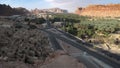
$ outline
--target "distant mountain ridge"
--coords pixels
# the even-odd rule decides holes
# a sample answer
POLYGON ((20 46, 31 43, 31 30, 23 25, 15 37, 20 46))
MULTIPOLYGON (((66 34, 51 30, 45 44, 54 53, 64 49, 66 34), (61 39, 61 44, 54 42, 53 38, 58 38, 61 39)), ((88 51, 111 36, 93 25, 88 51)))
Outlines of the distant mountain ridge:
POLYGON ((46 13, 68 13, 68 11, 63 9, 57 8, 45 9, 39 9, 35 8, 37 9, 31 10, 32 15, 33 14, 46 13))
POLYGON ((8 5, 2 4, 0 4, 0 16, 4 16, 17 15, 25 15, 29 13, 30 12, 26 9, 21 7, 15 8, 13 8, 8 5))
POLYGON ((120 17, 120 4, 110 4, 106 5, 89 5, 88 7, 84 8, 79 8, 74 12, 77 14, 84 16, 89 16, 102 17, 120 17))

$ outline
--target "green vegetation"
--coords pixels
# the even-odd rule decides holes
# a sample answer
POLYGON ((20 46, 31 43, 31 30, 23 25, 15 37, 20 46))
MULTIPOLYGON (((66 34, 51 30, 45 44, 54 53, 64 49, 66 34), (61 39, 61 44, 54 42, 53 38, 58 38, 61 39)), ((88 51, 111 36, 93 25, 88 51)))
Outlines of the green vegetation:
POLYGON ((120 21, 115 19, 109 19, 99 18, 95 18, 93 19, 89 17, 79 16, 73 14, 70 14, 66 15, 56 15, 59 16, 55 18, 61 19, 59 18, 64 19, 72 19, 72 21, 68 20, 63 21, 65 22, 65 26, 63 28, 64 30, 70 33, 79 36, 77 37, 86 38, 90 38, 96 35, 98 34, 96 33, 100 34, 104 34, 103 35, 107 36, 111 33, 114 33, 120 30, 120 21))
POLYGON ((28 24, 29 26, 31 22, 33 22, 37 24, 42 24, 46 21, 45 20, 44 18, 37 18, 33 19, 25 18, 24 22, 25 21, 29 23, 28 24))
MULTIPOLYGON (((90 42, 92 41, 89 39, 95 39, 95 41, 93 42, 97 43, 95 42, 100 43, 105 43, 107 39, 108 42, 108 39, 106 38, 109 38, 111 34, 116 34, 119 30, 120 32, 120 20, 117 19, 119 18, 114 19, 110 18, 112 19, 108 18, 97 18, 93 17, 79 16, 75 14, 57 14, 55 15, 54 16, 54 21, 59 21, 64 22, 64 24, 61 28, 65 31, 68 32, 73 35, 77 36, 90 42)), ((115 39, 110 42, 113 42, 114 44, 115 39)), ((118 39, 117 42, 119 41, 118 39)))
POLYGON ((63 21, 64 23, 64 21, 68 22, 72 22, 77 23, 81 20, 79 20, 79 15, 74 14, 70 13, 69 14, 65 14, 57 13, 59 14, 55 14, 53 15, 54 19, 51 21, 55 21, 55 22, 59 21, 63 21))
POLYGON ((79 16, 75 14, 56 14, 52 17, 54 17, 53 19, 55 23, 56 21, 61 22, 59 21, 63 22, 61 29, 71 34, 79 37, 89 42, 95 43, 99 44, 97 43, 104 43, 109 42, 114 44, 118 44, 119 38, 116 42, 116 40, 111 38, 112 39, 108 39, 111 35, 112 34, 116 34, 119 30, 120 32, 120 20, 117 19, 119 18, 113 18, 115 19, 109 18, 105 18, 91 17, 83 16, 79 16))
MULTIPOLYGON (((63 23, 61 28, 65 31, 66 31, 74 35, 77 35, 77 28, 74 27, 74 23, 79 23, 80 21, 80 16, 75 14, 70 13, 68 14, 54 14, 53 16, 54 18, 50 21, 55 22, 65 22, 63 23)), ((82 16, 81 19, 83 18, 82 16)), ((85 18, 84 17, 84 19, 85 19, 85 18)))
POLYGON ((106 36, 107 36, 111 33, 114 33, 120 30, 120 21, 119 20, 111 19, 98 19, 96 20, 84 20, 83 22, 83 19, 80 23, 76 23, 75 26, 78 30, 78 35, 79 37, 84 36, 86 36, 86 34, 89 38, 96 35, 97 34, 102 34, 106 36))

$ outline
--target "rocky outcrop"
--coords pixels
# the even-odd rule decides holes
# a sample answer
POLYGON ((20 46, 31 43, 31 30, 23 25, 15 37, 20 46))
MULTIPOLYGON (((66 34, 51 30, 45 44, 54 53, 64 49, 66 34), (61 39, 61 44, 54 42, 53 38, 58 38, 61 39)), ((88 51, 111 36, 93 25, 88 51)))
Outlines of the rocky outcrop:
POLYGON ((30 12, 26 9, 21 7, 17 8, 13 8, 8 5, 2 4, 0 4, 0 16, 4 16, 17 15, 25 15, 29 13, 30 12))
POLYGON ((33 14, 46 13, 69 13, 67 12, 69 11, 58 8, 45 9, 39 9, 35 8, 37 9, 31 10, 32 15, 33 14))
POLYGON ((39 68, 41 67, 36 67, 38 63, 39 66, 43 64, 46 59, 49 55, 49 54, 53 52, 49 43, 49 40, 47 36, 43 31, 36 29, 31 29, 33 28, 29 26, 31 25, 24 25, 26 24, 22 21, 18 21, 20 22, 13 21, 9 19, 9 20, 5 18, 6 19, 1 18, 0 21, 0 68, 39 68), (10 25, 10 27, 6 27, 1 25, 10 25), (20 27, 23 25, 27 27, 28 27, 30 28, 20 27), (35 65, 32 67, 30 66, 35 65))
POLYGON ((102 17, 120 17, 120 4, 110 4, 106 5, 89 5, 88 7, 84 8, 79 8, 74 12, 77 14, 84 16, 89 16, 102 17))

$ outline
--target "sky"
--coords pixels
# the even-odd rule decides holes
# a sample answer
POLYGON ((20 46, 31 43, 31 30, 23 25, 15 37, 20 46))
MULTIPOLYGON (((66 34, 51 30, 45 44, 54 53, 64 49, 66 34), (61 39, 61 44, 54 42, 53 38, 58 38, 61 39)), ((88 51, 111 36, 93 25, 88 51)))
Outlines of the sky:
POLYGON ((0 4, 5 4, 9 5, 13 7, 23 7, 29 9, 29 10, 37 8, 40 9, 55 8, 59 8, 68 10, 70 12, 74 12, 76 8, 77 9, 79 7, 85 7, 89 5, 96 4, 120 4, 120 0, 0 0, 0 4))

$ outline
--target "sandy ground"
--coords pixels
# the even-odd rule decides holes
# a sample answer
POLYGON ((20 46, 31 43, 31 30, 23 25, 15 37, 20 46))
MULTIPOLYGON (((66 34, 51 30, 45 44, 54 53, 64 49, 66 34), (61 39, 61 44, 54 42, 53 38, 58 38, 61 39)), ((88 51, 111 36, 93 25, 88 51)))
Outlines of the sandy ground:
POLYGON ((81 63, 80 63, 75 59, 74 58, 67 55, 62 55, 60 56, 59 56, 52 61, 51 63, 41 66, 40 68, 85 68, 85 66, 81 63))
POLYGON ((120 56, 120 49, 117 45, 111 44, 110 43, 110 48, 112 49, 107 49, 109 48, 105 45, 107 44, 101 44, 96 46, 99 48, 103 48, 102 49, 110 51, 112 53, 119 54, 120 56))

